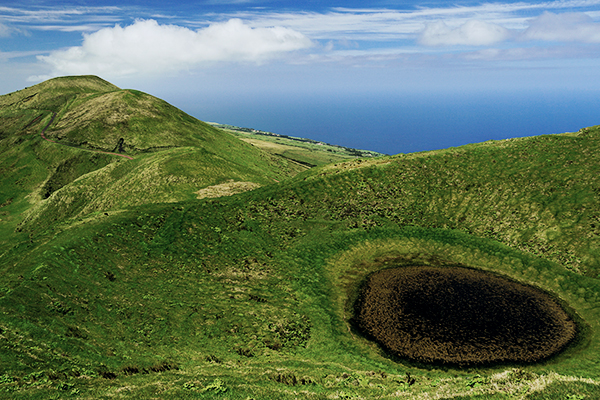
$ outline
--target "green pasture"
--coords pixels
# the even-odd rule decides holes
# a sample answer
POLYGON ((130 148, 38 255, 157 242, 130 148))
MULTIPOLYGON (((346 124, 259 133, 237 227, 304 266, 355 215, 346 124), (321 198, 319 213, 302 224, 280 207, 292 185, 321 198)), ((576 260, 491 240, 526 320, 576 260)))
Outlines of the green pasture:
POLYGON ((362 150, 335 145, 304 138, 300 138, 252 129, 238 127, 224 124, 210 123, 213 125, 233 134, 239 138, 269 153, 281 156, 287 159, 293 160, 308 167, 318 166, 361 157, 379 157, 384 155, 375 151, 362 150))

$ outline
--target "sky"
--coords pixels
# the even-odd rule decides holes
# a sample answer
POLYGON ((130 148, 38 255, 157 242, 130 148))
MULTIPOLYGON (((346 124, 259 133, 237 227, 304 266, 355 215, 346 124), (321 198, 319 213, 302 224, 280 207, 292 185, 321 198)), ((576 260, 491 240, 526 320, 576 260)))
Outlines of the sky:
POLYGON ((600 122, 600 0, 524 1, 381 1, 197 0, 162 1, 152 0, 87 1, 3 0, 0 6, 0 94, 9 93, 57 76, 94 74, 124 88, 138 89, 163 99, 199 119, 320 140, 324 142, 392 154, 431 150, 490 140, 575 131, 600 122))

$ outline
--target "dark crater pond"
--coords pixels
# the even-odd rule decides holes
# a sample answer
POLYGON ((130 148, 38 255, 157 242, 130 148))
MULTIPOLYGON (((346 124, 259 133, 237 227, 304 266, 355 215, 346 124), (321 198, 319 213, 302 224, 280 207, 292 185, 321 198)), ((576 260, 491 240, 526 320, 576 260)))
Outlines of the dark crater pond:
POLYGON ((394 356, 422 363, 449 364, 462 366, 504 363, 529 363, 541 361, 561 351, 577 336, 577 325, 554 298, 542 291, 491 273, 463 267, 406 266, 382 270, 372 274, 363 283, 354 306, 354 316, 351 322, 362 334, 380 344, 386 351, 394 356))

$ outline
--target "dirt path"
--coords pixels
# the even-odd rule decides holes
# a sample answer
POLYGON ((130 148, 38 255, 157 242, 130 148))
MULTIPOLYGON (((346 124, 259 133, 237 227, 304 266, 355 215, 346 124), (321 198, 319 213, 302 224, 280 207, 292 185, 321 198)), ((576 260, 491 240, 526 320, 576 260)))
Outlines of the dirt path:
POLYGON ((99 151, 100 150, 84 149, 83 148, 76 146, 70 146, 66 144, 63 144, 47 138, 45 134, 47 130, 52 124, 57 114, 53 111, 51 119, 47 125, 45 126, 41 132, 41 137, 45 140, 52 143, 60 145, 63 145, 71 147, 76 147, 76 148, 88 151, 99 153, 119 156, 133 161, 133 157, 126 155, 125 155, 118 153, 99 151))

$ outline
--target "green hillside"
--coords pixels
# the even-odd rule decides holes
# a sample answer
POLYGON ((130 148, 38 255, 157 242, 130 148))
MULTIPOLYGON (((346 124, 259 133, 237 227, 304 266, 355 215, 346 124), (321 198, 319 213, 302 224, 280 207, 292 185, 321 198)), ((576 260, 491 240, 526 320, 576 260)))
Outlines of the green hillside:
MULTIPOLYGON (((47 121, 26 125, 36 117, 34 112, 18 121, 3 124, 6 155, 13 147, 21 150, 11 159, 3 158, 2 190, 11 190, 14 201, 0 199, 5 227, 0 257, 0 398, 62 398, 369 399, 373 398, 444 399, 592 399, 600 397, 600 177, 600 126, 573 133, 488 142, 438 151, 347 161, 316 167, 285 179, 274 175, 246 180, 262 184, 268 179, 281 181, 236 195, 200 199, 171 195, 167 184, 149 173, 168 166, 171 160, 193 156, 195 145, 145 153, 132 151, 133 161, 107 154, 81 155, 88 150, 45 142, 39 136, 47 121), (362 281, 378 270, 410 265, 450 268, 457 265, 490 272, 539 289, 554 297, 577 325, 577 338, 563 351, 540 362, 481 365, 426 364, 390 356, 352 323, 362 281), (77 157, 81 160, 57 175, 55 192, 49 178, 59 165, 77 157), (145 194, 157 201, 141 201, 145 194)), ((238 156, 273 163, 282 161, 242 143, 238 156)), ((201 165, 181 163, 170 166, 172 173, 190 177, 184 168, 201 169, 201 165)))
POLYGON ((161 100, 141 92, 120 89, 95 76, 57 78, 23 90, 0 97, 0 188, 1 219, 0 231, 9 232, 14 229, 30 231, 48 227, 53 223, 71 218, 80 219, 93 213, 121 209, 140 204, 196 199, 199 190, 216 185, 244 183, 235 187, 239 190, 271 184, 306 169, 296 163, 274 156, 242 142, 231 135, 193 118, 161 100))

